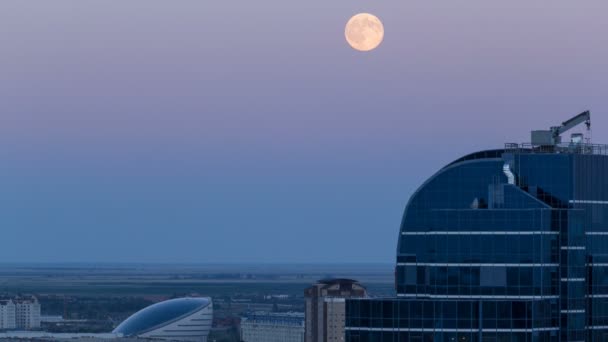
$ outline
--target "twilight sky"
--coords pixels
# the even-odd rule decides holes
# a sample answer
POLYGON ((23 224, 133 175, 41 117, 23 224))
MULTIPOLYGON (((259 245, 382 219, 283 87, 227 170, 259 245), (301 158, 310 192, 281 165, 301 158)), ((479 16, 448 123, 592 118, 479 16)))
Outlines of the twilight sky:
POLYGON ((529 140, 529 130, 546 128, 586 109, 592 109, 595 142, 608 144, 608 1, 481 0, 447 1, 371 0, 95 1, 63 0, 32 2, 5 0, 0 3, 0 226, 2 230, 2 262, 103 262, 393 262, 400 219, 410 193, 438 168, 468 152, 529 140), (346 45, 343 29, 350 16, 366 10, 382 18, 386 31, 384 43, 372 53, 358 53, 346 45))

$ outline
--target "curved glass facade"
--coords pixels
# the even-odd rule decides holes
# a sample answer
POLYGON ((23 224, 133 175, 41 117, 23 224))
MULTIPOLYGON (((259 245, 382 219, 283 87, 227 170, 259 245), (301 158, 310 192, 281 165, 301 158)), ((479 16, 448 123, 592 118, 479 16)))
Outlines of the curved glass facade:
POLYGON ((412 196, 405 210, 399 236, 396 272, 397 299, 347 301, 347 341, 527 341, 608 341, 608 216, 608 184, 603 175, 608 174, 608 156, 588 150, 557 147, 551 151, 517 148, 474 153, 452 162, 427 180, 412 196))
POLYGON ((128 336, 136 336, 152 330, 154 330, 187 316, 204 308, 210 304, 209 298, 178 298, 154 304, 145 308, 129 317, 116 328, 113 332, 128 336))

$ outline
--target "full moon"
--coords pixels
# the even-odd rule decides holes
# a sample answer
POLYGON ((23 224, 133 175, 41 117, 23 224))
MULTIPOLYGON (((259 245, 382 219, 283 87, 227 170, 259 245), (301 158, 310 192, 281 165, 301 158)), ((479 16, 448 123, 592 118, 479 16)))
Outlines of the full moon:
POLYGON ((359 51, 370 51, 378 47, 384 39, 384 28, 382 23, 378 17, 368 13, 360 13, 351 18, 346 25, 345 32, 345 36, 347 41, 352 48, 359 51))

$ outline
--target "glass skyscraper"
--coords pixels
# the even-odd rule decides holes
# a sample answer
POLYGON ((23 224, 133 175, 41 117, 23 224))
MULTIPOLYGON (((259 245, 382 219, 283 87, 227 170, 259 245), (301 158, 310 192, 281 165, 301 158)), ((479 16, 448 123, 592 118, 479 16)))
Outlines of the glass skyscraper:
POLYGON ((346 307, 346 340, 351 342, 444 341, 465 342, 608 341, 608 179, 608 146, 586 144, 577 140, 569 143, 540 146, 529 144, 507 144, 504 149, 483 151, 465 156, 444 167, 426 181, 411 197, 405 211, 400 229, 397 254, 396 281, 397 298, 348 300, 346 307))

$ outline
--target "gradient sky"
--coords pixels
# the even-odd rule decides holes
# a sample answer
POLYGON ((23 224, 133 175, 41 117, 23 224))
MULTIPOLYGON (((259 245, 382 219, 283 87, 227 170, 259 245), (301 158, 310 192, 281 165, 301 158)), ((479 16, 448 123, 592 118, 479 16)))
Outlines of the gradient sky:
POLYGON ((592 109, 594 141, 608 143, 608 1, 467 0, 463 1, 352 0, 116 1, 5 1, 0 2, 0 193, 1 261, 28 262, 393 262, 400 219, 410 193, 438 168, 468 152, 529 140, 529 130, 546 128, 586 109, 592 109), (382 18, 386 32, 384 44, 370 54, 350 50, 344 39, 344 25, 351 15, 365 10, 382 18))

